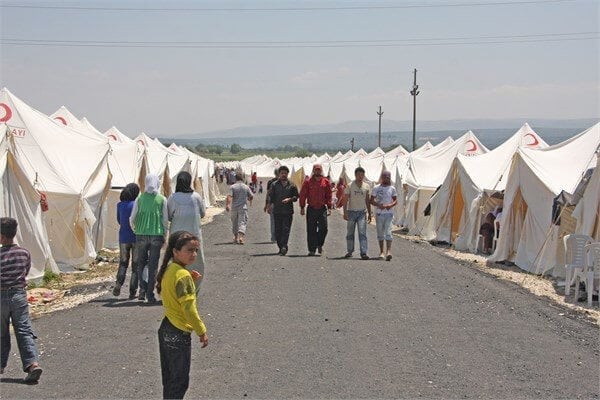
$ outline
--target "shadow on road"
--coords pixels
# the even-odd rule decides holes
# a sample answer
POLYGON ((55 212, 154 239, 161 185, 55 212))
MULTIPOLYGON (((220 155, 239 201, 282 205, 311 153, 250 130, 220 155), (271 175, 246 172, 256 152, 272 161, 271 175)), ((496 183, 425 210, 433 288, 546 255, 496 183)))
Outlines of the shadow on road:
MULTIPOLYGON (((122 299, 114 298, 109 298, 105 299, 99 298, 101 299, 94 299, 89 302, 92 303, 103 303, 103 307, 116 308, 128 307, 132 307, 149 306, 149 305, 141 301, 135 300, 122 299)), ((152 305, 159 305, 162 303, 158 302, 152 305)))
POLYGON ((25 385, 34 385, 38 384, 37 382, 33 383, 28 383, 23 380, 25 379, 19 378, 0 378, 0 383, 9 383, 25 385))
POLYGON ((270 244, 274 244, 277 242, 264 241, 266 242, 253 242, 250 244, 265 245, 270 244))
POLYGON ((217 246, 230 245, 234 246, 238 244, 233 242, 234 241, 228 241, 230 242, 216 243, 212 245, 217 246))
POLYGON ((280 254, 278 253, 264 253, 262 254, 253 254, 250 256, 255 257, 273 256, 277 256, 280 254))

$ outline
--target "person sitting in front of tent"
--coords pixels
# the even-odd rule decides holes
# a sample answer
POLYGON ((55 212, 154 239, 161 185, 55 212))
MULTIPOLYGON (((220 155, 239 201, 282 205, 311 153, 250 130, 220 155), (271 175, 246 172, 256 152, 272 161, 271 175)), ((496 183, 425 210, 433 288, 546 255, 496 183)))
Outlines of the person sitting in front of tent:
POLYGON ((493 245, 494 226, 494 222, 495 218, 493 213, 488 213, 485 218, 484 222, 481 226, 479 232, 483 238, 483 252, 487 254, 491 254, 493 245))

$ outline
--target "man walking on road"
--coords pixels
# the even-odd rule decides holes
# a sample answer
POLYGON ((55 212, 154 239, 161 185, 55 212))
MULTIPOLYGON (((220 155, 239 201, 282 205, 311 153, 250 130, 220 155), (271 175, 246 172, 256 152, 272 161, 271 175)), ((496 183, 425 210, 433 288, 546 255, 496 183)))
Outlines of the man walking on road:
POLYGON ((288 242, 293 216, 293 202, 298 201, 298 191, 296 186, 288 180, 289 168, 282 165, 279 169, 279 179, 272 184, 268 196, 268 212, 274 216, 275 228, 275 235, 279 249, 279 255, 286 256, 288 249, 288 242))
POLYGON ((309 256, 314 256, 316 252, 322 255, 325 238, 327 234, 327 218, 331 213, 331 209, 332 205, 331 200, 331 189, 329 180, 323 176, 322 166, 316 163, 313 167, 312 176, 303 183, 300 194, 300 209, 301 215, 305 215, 305 207, 308 202, 308 208, 306 212, 307 238, 308 244, 309 256))
POLYGON ((377 234, 380 250, 380 259, 385 258, 389 262, 392 258, 391 250, 392 242, 392 229, 393 209, 397 203, 397 193, 395 188, 391 183, 391 174, 388 170, 381 173, 380 181, 381 183, 373 189, 370 199, 371 204, 376 206, 376 218, 377 234), (384 256, 384 239, 386 242, 386 252, 384 256))
POLYGON ((269 213, 270 219, 270 227, 271 241, 272 243, 276 242, 274 216, 272 212, 268 212, 269 202, 269 194, 273 183, 279 179, 279 169, 274 169, 274 178, 270 179, 267 183, 267 195, 265 201, 264 211, 269 213))
POLYGON ((232 230, 234 236, 233 243, 244 244, 248 217, 248 202, 252 203, 253 195, 249 187, 243 183, 243 176, 240 172, 235 175, 236 183, 230 186, 227 198, 226 210, 231 212, 232 230))
POLYGON ((343 216, 347 223, 347 252, 344 258, 348 258, 352 257, 354 247, 355 227, 358 231, 361 259, 368 260, 367 249, 367 238, 366 234, 367 226, 367 221, 370 222, 372 217, 371 213, 370 198, 370 185, 364 182, 365 170, 361 167, 355 168, 355 180, 345 189, 343 207, 343 216))

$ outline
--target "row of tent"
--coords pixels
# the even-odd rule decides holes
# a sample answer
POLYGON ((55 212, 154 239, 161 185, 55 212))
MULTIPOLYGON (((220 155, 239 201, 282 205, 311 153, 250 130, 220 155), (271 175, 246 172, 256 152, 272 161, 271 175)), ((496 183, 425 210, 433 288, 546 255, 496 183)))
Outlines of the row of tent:
POLYGON ((470 130, 456 140, 449 137, 434 147, 430 142, 410 153, 400 145, 387 153, 378 148, 368 153, 362 149, 345 153, 279 160, 264 156, 255 156, 227 166, 240 168, 247 174, 255 172, 262 177, 270 177, 279 165, 289 166, 295 184, 300 185, 315 163, 321 163, 326 174, 335 182, 342 176, 347 182, 353 179, 353 170, 360 165, 366 170, 366 178, 372 182, 377 182, 382 171, 392 171, 393 182, 398 192, 394 223, 427 240, 451 243, 457 250, 477 252, 480 241, 479 229, 486 215, 498 207, 503 207, 502 224, 494 253, 489 257, 490 261, 510 261, 525 270, 539 274, 564 275, 563 235, 575 232, 592 236, 596 240, 600 240, 599 206, 600 202, 600 169, 598 163, 600 140, 600 124, 595 125, 559 144, 550 146, 526 123, 508 139, 493 150, 487 149, 470 130), (554 223, 552 217, 558 198, 566 194, 568 198, 579 200, 563 205, 560 225, 554 223))
POLYGON ((116 218, 116 208, 122 188, 132 182, 138 183, 143 191, 146 173, 159 175, 162 195, 168 196, 174 191, 176 175, 182 170, 191 173, 196 191, 202 195, 207 206, 215 202, 217 190, 214 180, 214 163, 174 144, 167 148, 156 139, 152 139, 143 133, 133 140, 114 127, 101 134, 86 118, 78 119, 63 106, 50 117, 31 107, 5 88, 0 91, 0 176, 2 183, 0 194, 0 215, 16 218, 19 223, 17 242, 31 251, 32 265, 29 278, 40 278, 46 269, 54 272, 88 263, 100 248, 118 248, 118 226, 116 218))

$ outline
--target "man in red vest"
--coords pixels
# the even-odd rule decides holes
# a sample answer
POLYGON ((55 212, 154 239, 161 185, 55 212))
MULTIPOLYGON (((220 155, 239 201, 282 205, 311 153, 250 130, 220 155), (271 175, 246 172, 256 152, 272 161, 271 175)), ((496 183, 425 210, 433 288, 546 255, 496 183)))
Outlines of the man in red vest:
POLYGON ((314 256, 317 252, 320 256, 323 251, 323 246, 327 232, 327 217, 331 214, 332 200, 331 186, 329 180, 324 176, 321 164, 314 164, 312 172, 312 177, 304 181, 300 193, 300 211, 301 215, 305 215, 305 206, 309 204, 306 213, 307 237, 309 256, 314 256))

